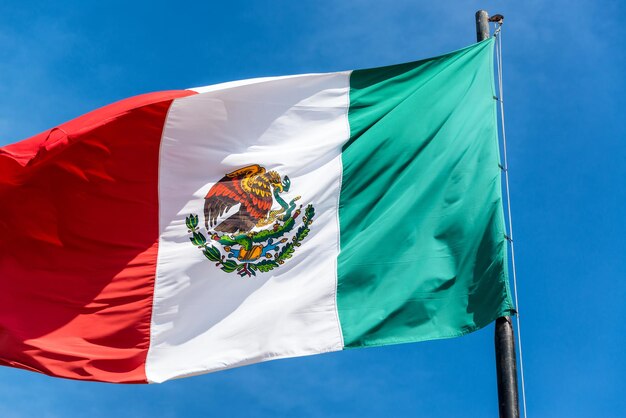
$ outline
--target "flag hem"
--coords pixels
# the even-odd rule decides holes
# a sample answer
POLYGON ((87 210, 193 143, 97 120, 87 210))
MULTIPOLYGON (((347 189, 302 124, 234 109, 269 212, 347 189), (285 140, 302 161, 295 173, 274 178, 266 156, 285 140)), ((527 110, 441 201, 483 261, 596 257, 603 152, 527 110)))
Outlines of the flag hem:
POLYGON ((484 324, 477 324, 471 327, 469 327, 459 332, 448 334, 435 336, 417 337, 402 339, 389 339, 385 342, 361 343, 358 345, 345 346, 343 350, 349 350, 363 348, 379 347, 391 345, 422 342, 454 338, 464 336, 484 328, 495 321, 497 318, 505 316, 511 316, 515 314, 515 309, 511 307, 499 311, 491 320, 484 324))
POLYGON ((303 357, 341 351, 345 348, 338 345, 337 346, 329 347, 322 350, 309 351, 303 352, 264 356, 260 358, 252 359, 247 359, 222 367, 212 369, 204 368, 196 368, 191 371, 184 372, 174 377, 161 380, 155 380, 147 379, 148 384, 156 384, 165 382, 171 380, 175 380, 183 378, 207 374, 256 364, 265 363, 269 361, 294 358, 303 357))

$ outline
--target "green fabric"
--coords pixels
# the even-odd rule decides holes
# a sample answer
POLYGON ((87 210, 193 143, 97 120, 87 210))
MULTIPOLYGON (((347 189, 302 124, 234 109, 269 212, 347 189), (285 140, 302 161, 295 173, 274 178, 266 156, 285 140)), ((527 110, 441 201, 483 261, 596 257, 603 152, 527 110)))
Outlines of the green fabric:
POLYGON ((343 174, 339 213, 341 251, 338 260, 338 280, 337 301, 345 347, 372 346, 459 336, 483 327, 498 317, 510 314, 513 307, 509 294, 506 256, 507 250, 503 220, 495 103, 493 96, 493 38, 459 51, 432 59, 380 68, 355 71, 351 74, 349 119, 351 136, 343 151, 343 174))

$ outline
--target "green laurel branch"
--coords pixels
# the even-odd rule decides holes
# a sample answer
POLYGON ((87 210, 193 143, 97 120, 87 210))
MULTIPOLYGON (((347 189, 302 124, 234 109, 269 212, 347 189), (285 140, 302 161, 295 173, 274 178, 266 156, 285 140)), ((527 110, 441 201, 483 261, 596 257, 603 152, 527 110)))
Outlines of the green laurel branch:
MULTIPOLYGON (((186 225, 192 236, 188 238, 194 245, 202 249, 203 254, 209 261, 213 262, 225 272, 230 273, 237 271, 238 276, 256 276, 256 271, 263 272, 268 272, 278 267, 293 256, 296 247, 300 246, 302 241, 308 236, 315 212, 314 208, 310 203, 304 210, 303 223, 297 230, 291 241, 284 245, 280 251, 271 259, 264 259, 256 263, 239 263, 235 260, 227 259, 215 245, 208 244, 206 238, 198 228, 198 215, 192 214, 186 217, 186 225)), ((285 223, 273 229, 260 231, 249 235, 242 234, 237 236, 212 236, 219 239, 215 240, 223 245, 240 245, 248 251, 251 247, 253 242, 265 242, 271 238, 277 238, 292 230, 295 224, 295 219, 300 213, 299 209, 285 223)))

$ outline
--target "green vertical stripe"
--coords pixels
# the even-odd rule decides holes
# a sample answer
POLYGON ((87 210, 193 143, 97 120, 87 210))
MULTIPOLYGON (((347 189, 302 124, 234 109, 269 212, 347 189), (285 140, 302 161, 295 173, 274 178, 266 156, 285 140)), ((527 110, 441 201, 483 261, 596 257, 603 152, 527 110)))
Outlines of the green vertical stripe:
POLYGON ((351 76, 349 118, 351 138, 343 150, 343 180, 339 207, 341 251, 338 260, 338 310, 346 347, 370 346, 459 336, 485 326, 497 317, 510 313, 512 306, 508 288, 495 107, 493 96, 493 43, 491 39, 459 51, 432 59, 375 69, 354 71, 351 76))

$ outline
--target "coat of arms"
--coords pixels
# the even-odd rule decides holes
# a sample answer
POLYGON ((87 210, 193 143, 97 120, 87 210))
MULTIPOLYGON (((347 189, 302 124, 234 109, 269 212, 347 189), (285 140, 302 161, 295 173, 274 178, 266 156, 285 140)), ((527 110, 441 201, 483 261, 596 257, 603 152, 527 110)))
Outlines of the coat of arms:
POLYGON ((305 207, 300 226, 292 233, 303 210, 301 205, 295 205, 301 196, 297 196, 287 202, 280 195, 289 191, 291 182, 288 176, 281 177, 277 171, 268 171, 257 164, 244 167, 227 174, 210 188, 205 198, 204 211, 204 225, 208 235, 208 240, 200 229, 198 215, 192 214, 186 217, 186 225, 191 236, 190 241, 202 251, 205 257, 227 273, 237 272, 240 276, 256 276, 256 272, 266 272, 278 267, 291 257, 304 238, 308 235, 315 212, 311 203, 305 207), (231 214, 225 219, 220 219, 226 212, 231 214))

